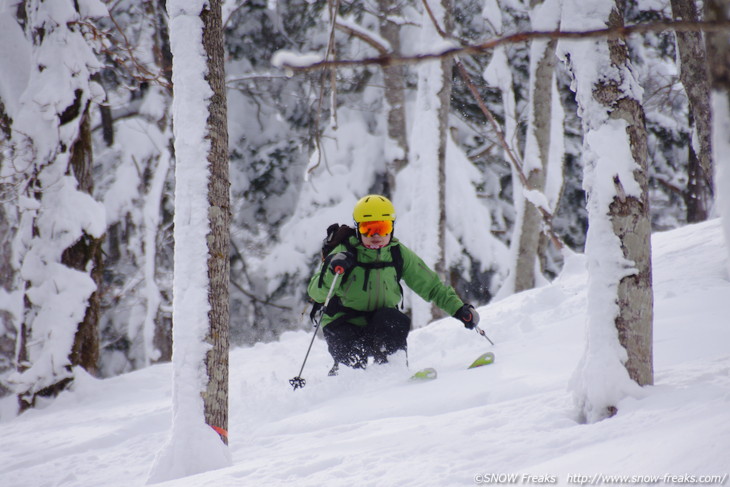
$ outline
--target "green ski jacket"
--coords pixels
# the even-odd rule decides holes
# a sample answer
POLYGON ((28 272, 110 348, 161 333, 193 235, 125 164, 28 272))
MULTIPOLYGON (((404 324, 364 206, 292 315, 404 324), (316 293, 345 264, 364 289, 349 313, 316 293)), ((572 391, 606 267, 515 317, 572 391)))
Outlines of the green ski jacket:
MULTIPOLYGON (((345 307, 355 311, 368 312, 383 308, 395 308, 402 300, 402 290, 398 280, 392 251, 395 246, 399 247, 402 260, 401 277, 408 287, 425 300, 433 303, 451 316, 464 304, 451 286, 442 283, 437 274, 426 265, 422 259, 395 238, 386 246, 377 250, 365 248, 355 236, 349 238, 349 246, 355 249, 357 264, 341 277, 342 282, 337 283, 329 309, 345 307)), ((308 287, 308 295, 316 302, 321 303, 325 301, 335 275, 329 266, 323 264, 310 280, 308 287)), ((338 311, 330 314, 325 310, 321 323, 323 327, 347 314, 352 315, 352 311, 338 311)), ((356 314, 347 320, 354 324, 363 326, 367 323, 365 316, 356 314)), ((348 246, 340 244, 331 251, 330 255, 348 250, 348 246)))

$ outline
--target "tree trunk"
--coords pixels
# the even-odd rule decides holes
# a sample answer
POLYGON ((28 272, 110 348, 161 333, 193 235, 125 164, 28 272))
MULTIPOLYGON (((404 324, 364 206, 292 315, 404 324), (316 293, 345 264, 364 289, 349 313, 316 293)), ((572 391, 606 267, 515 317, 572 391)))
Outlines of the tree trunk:
MULTIPOLYGON (((550 146, 552 114, 552 90, 555 61, 556 41, 550 40, 545 46, 539 59, 530 61, 536 64, 532 89, 531 109, 532 119, 528 128, 528 137, 534 137, 534 141, 527 141, 536 145, 537 152, 525 150, 525 155, 539 156, 539 160, 525 162, 525 169, 529 171, 527 175, 528 188, 544 192, 550 153, 550 146)), ((517 245, 514 286, 514 293, 534 288, 536 276, 538 250, 541 232, 542 218, 536 207, 529 200, 524 200, 524 211, 517 245)), ((532 54, 536 52, 533 46, 532 54)))
MULTIPOLYGON (((414 110, 415 115, 411 129, 413 140, 419 140, 419 146, 410 147, 409 163, 398 175, 399 180, 410 182, 397 192, 395 204, 399 211, 407 211, 418 199, 417 218, 407 218, 401 223, 404 233, 414 240, 413 249, 443 280, 447 279, 445 261, 446 216, 445 199, 445 173, 447 142, 449 137, 448 124, 452 76, 452 60, 436 59, 419 64, 418 69, 418 85, 414 110)), ((451 29, 450 4, 449 0, 439 0, 432 2, 424 2, 419 39, 423 46, 441 42, 451 29)), ((443 315, 440 310, 429 302, 420 300, 409 301, 416 294, 408 291, 406 301, 411 307, 413 326, 421 326, 443 315)))
MULTIPOLYGON (((395 176, 408 162, 408 146, 406 128, 405 84, 404 80, 405 66, 397 65, 383 66, 384 90, 387 106, 387 129, 388 139, 386 149, 387 185, 385 195, 391 197, 395 190, 395 176)), ((400 54, 400 26, 392 20, 393 16, 400 14, 399 3, 394 0, 378 0, 379 10, 379 25, 380 35, 390 44, 391 52, 396 55, 400 54)))
POLYGON ((54 8, 79 14, 81 23, 89 21, 77 1, 59 0, 51 5, 39 0, 26 0, 18 5, 17 19, 24 27, 32 60, 25 89, 19 96, 11 133, 11 148, 15 167, 24 167, 25 183, 19 186, 28 200, 36 200, 34 209, 21 206, 16 245, 20 252, 20 274, 24 280, 23 312, 17 347, 17 375, 13 378, 21 411, 33 406, 38 396, 54 396, 65 388, 74 378, 73 366, 80 365, 93 374, 97 371, 99 352, 98 325, 100 308, 98 286, 101 279, 101 241, 105 230, 104 207, 93 199, 91 136, 88 112, 92 90, 91 79, 98 65, 96 53, 73 24, 47 22, 54 8), (38 104, 36 97, 40 91, 48 95, 45 103, 38 104), (46 66, 39 59, 58 64, 46 66))
MULTIPOLYGON (((203 43, 207 56, 208 75, 207 80, 214 94, 209 102, 208 132, 211 147, 207 157, 210 169, 209 194, 209 212, 210 232, 207 237, 209 253, 208 262, 210 311, 209 315, 210 331, 205 341, 212 346, 206 357, 206 366, 208 374, 208 385, 204 395, 205 419, 208 424, 224 431, 228 430, 228 363, 229 341, 229 285, 230 273, 229 246, 230 207, 229 198, 227 110, 226 96, 223 35, 221 13, 221 0, 210 0, 208 9, 203 11, 203 43)), ((221 434, 222 441, 227 444, 227 434, 221 434)))
MULTIPOLYGON (((13 217, 18 213, 13 204, 8 204, 14 197, 10 181, 0 181, 0 291, 5 293, 9 297, 17 286, 15 269, 12 260, 12 237, 17 231, 17 218, 13 217)), ((6 307, 0 307, 0 398, 8 394, 12 391, 5 387, 2 379, 5 374, 12 371, 15 364, 15 345, 18 338, 18 331, 19 317, 14 315, 10 305, 6 307)), ((0 147, 5 147, 11 137, 12 120, 6 112, 2 98, 0 98, 0 147)), ((0 170, 4 162, 4 151, 0 151, 0 170)), ((6 299, 3 304, 7 305, 10 300, 6 299)))
MULTIPOLYGON (((728 251, 730 253, 730 37, 727 30, 706 33, 706 45, 711 84, 711 97, 713 116, 712 140, 715 168, 715 184, 716 206, 722 218, 723 229, 728 251)), ((706 0, 704 5, 706 21, 730 21, 730 0, 706 0)))
MULTIPOLYGON (((12 371, 15 365, 16 343, 18 339, 18 326, 21 317, 15 315, 10 298, 18 295, 17 287, 18 283, 15 269, 12 260, 13 255, 12 248, 12 236, 17 230, 17 219, 10 213, 16 210, 5 202, 11 200, 12 195, 0 182, 0 293, 4 293, 6 297, 3 301, 4 306, 0 308, 0 399, 12 391, 4 386, 3 376, 12 371)), ((5 138, 0 133, 0 143, 5 138)), ((0 164, 2 164, 2 158, 0 154, 0 164)))
MULTIPOLYGON (((437 195, 439 216, 438 220, 437 241, 438 256, 433 269, 440 277, 443 282, 448 279, 445 254, 446 236, 446 160, 449 132, 449 117, 451 102, 453 59, 449 57, 440 61, 441 68, 441 88, 438 94, 438 109, 439 139, 437 160, 438 164, 438 182, 437 195)), ((443 17, 441 26, 446 34, 453 33, 453 19, 451 13, 451 0, 440 0, 443 17)), ((434 320, 444 317, 444 313, 436 306, 432 305, 432 316, 434 320)))
MULTIPOLYGON (((71 365, 80 365, 91 374, 96 374, 98 369, 99 353, 99 321, 101 305, 100 293, 103 270, 102 244, 103 238, 95 238, 84 232, 80 240, 75 244, 63 252, 61 262, 68 267, 83 271, 89 268, 91 262, 91 276, 96 286, 96 291, 90 296, 87 309, 83 320, 78 326, 70 356, 71 365)), ((69 164, 78 182, 78 189, 90 195, 93 193, 92 167, 93 163, 91 134, 88 105, 82 116, 78 138, 72 147, 69 164)))
POLYGON ((147 483, 156 483, 229 466, 231 459, 228 443, 229 261, 229 230, 230 214, 228 168, 228 140, 221 0, 196 1, 168 0, 171 51, 173 55, 173 123, 175 127, 175 211, 174 230, 175 246, 173 288, 173 411, 172 434, 153 464, 147 483))
MULTIPOLYGON (((637 167, 632 175, 641 188, 641 197, 623 196, 623 184, 617 175, 614 180, 618 195, 610 206, 610 216, 615 235, 619 237, 624 257, 634 265, 635 273, 620 280, 618 288, 619 315, 615 318, 620 343, 627 350, 628 359, 625 365, 631 378, 641 386, 653 384, 653 340, 652 335, 653 313, 653 301, 651 255, 651 231, 648 190, 647 134, 643 108, 640 101, 623 92, 611 83, 603 83, 595 90, 595 98, 602 99, 605 106, 614 108, 610 113, 610 118, 625 120, 632 155, 637 167)), ((609 48, 612 64, 625 67, 629 64, 628 50, 624 41, 609 40, 609 48)), ((623 7, 612 12, 608 26, 623 25, 623 7)))
MULTIPOLYGON (((0 99, 0 142, 6 143, 4 142, 11 137, 11 131, 12 121, 10 117, 6 112, 5 105, 2 99, 0 99)), ((2 160, 0 157, 0 163, 2 160)))
MULTIPOLYGON (((707 68, 707 60, 702 32, 698 31, 675 32, 680 62, 680 78, 688 97, 692 124, 699 144, 698 148, 690 147, 688 165, 687 210, 687 222, 702 221, 706 219, 712 196, 713 178, 712 146, 711 142, 712 132, 712 111, 710 105, 710 97, 709 74, 707 68)), ((694 0, 670 0, 674 19, 685 21, 698 21, 700 17, 694 0)))
MULTIPOLYGON (((573 377, 572 384, 577 405, 586 422, 598 421, 615 414, 617 403, 640 386, 653 384, 653 348, 652 338, 653 304, 648 186, 647 137, 643 108, 637 97, 640 89, 632 71, 626 44, 622 39, 611 38, 606 41, 597 41, 593 44, 566 42, 567 56, 576 75, 577 96, 584 128, 585 187, 588 195, 589 226, 586 244, 588 275, 588 316, 585 353, 573 377), (604 56, 610 61, 610 69, 604 69, 596 76, 597 67, 606 64, 604 56)), ((623 25, 624 1, 616 0, 604 21, 609 28, 623 25)), ((576 28, 582 22, 596 22, 587 11, 582 18, 563 16, 563 28, 576 28)), ((580 0, 568 0, 563 8, 575 8, 580 0)))
MULTIPOLYGON (((709 214, 710 198, 710 187, 708 187, 707 180, 699 158, 692 144, 690 143, 688 149, 687 180, 687 188, 682 193, 686 208, 686 219, 688 223, 694 223, 707 220, 709 214)), ((690 121, 694 117, 689 117, 690 121)))

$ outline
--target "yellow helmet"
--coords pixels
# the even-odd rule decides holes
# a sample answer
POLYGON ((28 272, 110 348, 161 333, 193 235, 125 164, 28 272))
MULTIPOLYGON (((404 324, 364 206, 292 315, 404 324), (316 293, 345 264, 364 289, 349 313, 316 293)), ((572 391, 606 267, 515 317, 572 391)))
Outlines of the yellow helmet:
POLYGON ((395 208, 389 199, 380 195, 367 195, 359 200, 356 204, 353 211, 353 218, 356 223, 372 221, 395 221, 396 217, 395 208))

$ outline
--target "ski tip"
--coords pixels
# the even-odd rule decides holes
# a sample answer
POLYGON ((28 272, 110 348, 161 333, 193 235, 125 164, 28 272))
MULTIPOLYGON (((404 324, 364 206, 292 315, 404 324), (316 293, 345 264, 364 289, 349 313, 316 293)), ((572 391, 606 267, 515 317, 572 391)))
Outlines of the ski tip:
POLYGON ((414 381, 418 381, 431 380, 436 379, 438 375, 436 370, 433 368, 426 368, 421 370, 420 370, 411 376, 410 380, 414 381))
POLYGON ((469 369, 491 364, 495 361, 495 356, 493 352, 486 352, 478 357, 468 368, 469 369))

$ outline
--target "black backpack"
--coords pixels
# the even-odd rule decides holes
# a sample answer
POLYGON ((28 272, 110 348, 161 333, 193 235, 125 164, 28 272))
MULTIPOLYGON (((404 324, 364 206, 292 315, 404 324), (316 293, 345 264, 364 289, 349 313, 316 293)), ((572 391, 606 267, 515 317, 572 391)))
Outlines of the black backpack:
POLYGON ((327 228, 327 235, 323 242, 321 250, 321 256, 323 261, 327 258, 334 248, 341 243, 349 241, 349 238, 356 235, 355 229, 347 225, 341 225, 334 223, 327 228))
MULTIPOLYGON (((343 243, 353 255, 357 257, 357 251, 349 241, 349 238, 356 235, 356 230, 348 225, 342 225, 335 223, 327 227, 327 234, 323 242, 321 250, 321 256, 323 263, 323 269, 329 265, 329 261, 334 254, 332 254, 333 249, 343 243)), ((403 267, 403 261, 399 245, 391 247, 392 262, 372 263, 363 263, 357 262, 356 266, 364 267, 367 271, 366 278, 363 283, 364 290, 368 284, 369 272, 372 268, 395 267, 398 284, 402 291, 400 283, 403 267)), ((335 298, 331 300, 327 310, 324 310, 329 314, 335 314, 336 312, 349 309, 340 304, 339 299, 335 298)), ((314 302, 310 317, 314 323, 317 314, 322 308, 323 304, 314 302)), ((319 287, 323 285, 324 272, 320 272, 319 287)), ((347 273, 341 277, 343 281, 347 278, 347 273)))

